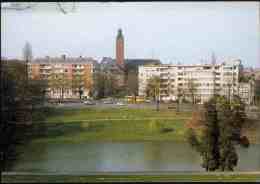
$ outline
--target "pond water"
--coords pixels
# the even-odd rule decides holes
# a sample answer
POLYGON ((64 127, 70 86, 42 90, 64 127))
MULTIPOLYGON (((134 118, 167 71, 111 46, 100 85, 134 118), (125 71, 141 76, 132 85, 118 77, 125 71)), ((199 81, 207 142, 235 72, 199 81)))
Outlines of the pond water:
MULTIPOLYGON (((200 165, 201 161, 200 155, 192 149, 187 143, 171 142, 86 142, 78 144, 60 143, 43 143, 39 144, 33 143, 26 145, 22 150, 23 152, 13 166, 9 171, 31 172, 67 172, 71 173, 90 172, 102 172, 107 171, 112 172, 125 171, 123 172, 139 171, 137 172, 146 171, 205 171, 200 165)), ((260 145, 250 145, 250 148, 245 148, 237 147, 239 158, 239 162, 235 170, 240 171, 260 171, 260 145)))

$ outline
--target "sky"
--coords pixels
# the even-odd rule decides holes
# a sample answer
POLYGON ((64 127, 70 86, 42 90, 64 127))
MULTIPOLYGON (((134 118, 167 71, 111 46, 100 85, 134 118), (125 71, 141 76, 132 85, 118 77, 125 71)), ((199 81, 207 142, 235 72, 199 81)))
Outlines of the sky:
MULTIPOLYGON (((115 57, 115 41, 118 29, 122 28, 125 41, 125 54, 126 58, 149 58, 160 59, 162 63, 178 63, 189 64, 209 62, 213 51, 218 62, 230 59, 241 59, 243 64, 248 67, 260 67, 260 2, 249 2, 132 2, 118 3, 114 2, 104 3, 76 3, 74 11, 70 11, 73 3, 62 3, 63 7, 70 12, 63 14, 58 8, 57 3, 35 3, 31 9, 21 11, 11 10, 1 10, 1 53, 2 57, 13 58, 22 58, 22 50, 27 40, 32 46, 32 50, 34 58, 47 56, 56 57, 60 57, 63 53, 70 57, 75 57, 82 56, 95 58, 99 60, 103 57, 115 57)), ((2 7, 7 5, 1 3, 2 7)))

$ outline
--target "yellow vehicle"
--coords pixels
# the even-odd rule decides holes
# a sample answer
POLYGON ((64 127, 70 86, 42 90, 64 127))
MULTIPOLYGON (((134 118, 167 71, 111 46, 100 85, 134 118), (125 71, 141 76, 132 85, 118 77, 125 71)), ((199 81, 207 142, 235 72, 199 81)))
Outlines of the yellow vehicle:
POLYGON ((125 96, 125 100, 129 103, 135 103, 135 99, 134 96, 125 96))
POLYGON ((145 102, 145 97, 141 96, 135 96, 137 97, 133 96, 125 96, 125 100, 129 103, 141 103, 145 102))
POLYGON ((136 96, 136 102, 139 103, 145 102, 145 97, 141 96, 136 96))

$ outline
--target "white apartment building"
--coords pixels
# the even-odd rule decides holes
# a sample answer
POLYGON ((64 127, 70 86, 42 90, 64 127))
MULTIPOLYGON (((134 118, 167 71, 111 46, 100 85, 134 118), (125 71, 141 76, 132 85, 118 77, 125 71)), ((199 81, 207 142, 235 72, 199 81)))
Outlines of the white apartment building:
POLYGON ((239 89, 239 95, 242 100, 243 101, 249 104, 253 104, 254 103, 255 95, 255 84, 253 80, 250 80, 250 81, 246 83, 247 82, 243 82, 239 83, 238 91, 239 89))
MULTIPOLYGON (((228 62, 224 62, 220 64, 208 64, 186 65, 176 64, 178 65, 152 65, 140 66, 138 74, 139 89, 138 87, 139 96, 146 96, 146 89, 147 83, 150 78, 157 75, 160 79, 160 94, 159 96, 160 100, 170 99, 175 101, 178 97, 182 100, 185 99, 189 101, 195 100, 195 102, 200 102, 204 103, 206 101, 215 94, 230 96, 230 99, 234 95, 239 93, 239 76, 242 69, 241 60, 235 60, 228 62)), ((245 102, 250 103, 249 100, 245 102)))

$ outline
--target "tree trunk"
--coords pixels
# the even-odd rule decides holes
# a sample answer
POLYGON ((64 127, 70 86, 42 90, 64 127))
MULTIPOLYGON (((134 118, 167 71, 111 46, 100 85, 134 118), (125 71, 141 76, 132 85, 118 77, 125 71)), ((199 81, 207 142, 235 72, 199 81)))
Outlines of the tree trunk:
POLYGON ((159 111, 159 99, 157 99, 156 102, 156 110, 159 111))

